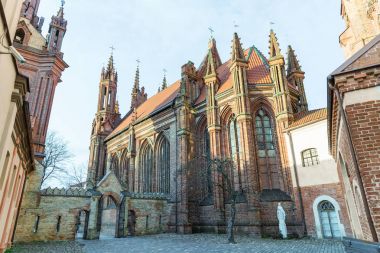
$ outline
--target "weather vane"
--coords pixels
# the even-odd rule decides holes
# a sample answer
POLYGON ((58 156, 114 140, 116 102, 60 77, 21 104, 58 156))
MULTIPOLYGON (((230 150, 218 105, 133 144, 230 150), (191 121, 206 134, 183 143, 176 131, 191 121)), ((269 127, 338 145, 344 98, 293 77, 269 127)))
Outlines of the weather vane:
POLYGON ((211 37, 213 37, 213 32, 215 31, 211 28, 213 27, 208 27, 208 29, 210 32, 211 37))

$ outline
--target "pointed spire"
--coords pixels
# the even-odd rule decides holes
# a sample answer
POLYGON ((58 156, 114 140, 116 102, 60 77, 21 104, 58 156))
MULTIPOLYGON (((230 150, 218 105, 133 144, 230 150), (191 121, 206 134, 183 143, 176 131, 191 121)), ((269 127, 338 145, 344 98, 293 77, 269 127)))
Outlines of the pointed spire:
POLYGON ((139 91, 139 65, 137 65, 137 67, 135 75, 135 79, 133 89, 136 93, 138 89, 139 91))
POLYGON ((164 72, 163 82, 162 83, 161 90, 163 90, 167 88, 167 84, 166 75, 164 72))
POLYGON ((232 42, 232 49, 231 60, 234 61, 238 60, 242 61, 246 61, 244 56, 244 52, 241 45, 240 40, 240 39, 235 31, 234 36, 232 42))
POLYGON ((271 28, 269 38, 270 36, 269 45, 269 52, 270 58, 272 58, 278 56, 282 56, 278 41, 276 35, 272 29, 271 28))
POLYGON ((302 71, 298 61, 297 56, 296 56, 294 51, 290 45, 288 46, 287 55, 287 73, 288 75, 293 72, 298 71, 302 71))
POLYGON ((207 61, 206 70, 206 76, 213 75, 217 74, 216 73, 216 69, 214 60, 213 55, 211 49, 209 49, 207 59, 208 57, 207 61))
POLYGON ((109 58, 107 68, 107 72, 112 72, 110 71, 114 70, 114 65, 113 54, 112 52, 109 58))

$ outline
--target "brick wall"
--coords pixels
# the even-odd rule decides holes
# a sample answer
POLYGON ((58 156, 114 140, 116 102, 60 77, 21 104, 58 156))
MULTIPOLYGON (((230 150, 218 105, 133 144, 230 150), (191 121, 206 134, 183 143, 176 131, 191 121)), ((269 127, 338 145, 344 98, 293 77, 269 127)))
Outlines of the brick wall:
MULTIPOLYGON (((351 227, 350 225, 344 197, 340 183, 334 183, 330 184, 326 184, 314 186, 301 187, 301 191, 303 200, 304 210, 308 236, 317 237, 316 227, 315 220, 315 215, 313 209, 313 205, 315 201, 319 196, 326 195, 332 198, 338 202, 340 209, 339 215, 340 217, 340 221, 343 225, 345 231, 347 235, 351 235, 351 227)), ((299 203, 298 194, 295 194, 297 204, 297 208, 299 208, 299 203)), ((296 192, 298 188, 294 188, 294 192, 296 192)))
POLYGON ((346 107, 346 111, 352 135, 354 145, 360 170, 361 178, 364 186, 366 198, 369 206, 371 216, 373 220, 378 237, 380 237, 380 100, 372 101, 350 105, 346 107))

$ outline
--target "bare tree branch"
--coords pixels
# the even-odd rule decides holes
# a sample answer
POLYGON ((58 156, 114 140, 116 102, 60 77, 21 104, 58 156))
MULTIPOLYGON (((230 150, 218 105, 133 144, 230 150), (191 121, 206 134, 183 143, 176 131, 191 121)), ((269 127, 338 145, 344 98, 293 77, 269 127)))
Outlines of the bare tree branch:
POLYGON ((64 181, 65 186, 69 188, 72 187, 83 187, 83 185, 86 181, 87 169, 85 165, 84 164, 77 166, 73 166, 69 169, 66 172, 65 183, 64 181))
POLYGON ((68 162, 71 157, 67 147, 67 143, 62 139, 54 132, 49 132, 46 139, 45 148, 45 158, 40 162, 39 162, 43 170, 41 184, 41 188, 48 179, 54 178, 59 179, 61 175, 65 173, 66 167, 68 162))

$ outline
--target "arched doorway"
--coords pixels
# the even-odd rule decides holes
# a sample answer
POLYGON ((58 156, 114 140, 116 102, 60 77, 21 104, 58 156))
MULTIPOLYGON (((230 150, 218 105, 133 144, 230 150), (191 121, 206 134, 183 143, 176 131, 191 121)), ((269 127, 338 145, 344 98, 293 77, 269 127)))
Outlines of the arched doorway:
POLYGON ((78 239, 87 239, 87 235, 89 218, 89 211, 83 209, 78 212, 76 224, 76 233, 75 238, 78 239))
POLYGON ((326 200, 320 202, 318 206, 319 216, 320 214, 321 229, 323 238, 340 238, 341 236, 339 225, 339 223, 336 210, 332 203, 326 200))
POLYGON ((329 196, 323 195, 325 196, 320 196, 316 198, 313 205, 313 209, 315 221, 317 236, 319 238, 340 238, 345 235, 344 227, 342 223, 341 225, 339 214, 340 208, 338 202, 334 199, 329 196))
POLYGON ((119 237, 118 228, 120 224, 119 220, 119 216, 120 202, 118 197, 114 194, 103 194, 99 201, 98 208, 98 212, 97 229, 99 233, 99 239, 105 239, 110 238, 119 237))

